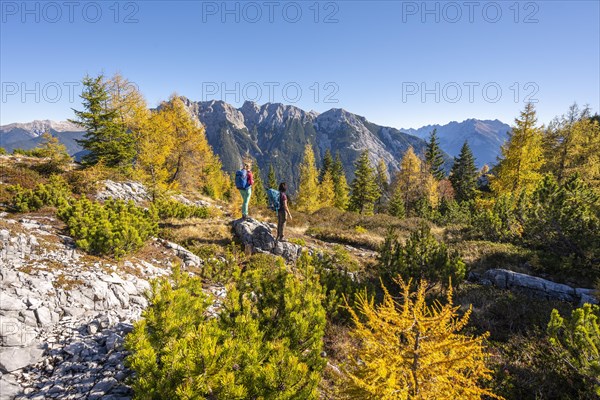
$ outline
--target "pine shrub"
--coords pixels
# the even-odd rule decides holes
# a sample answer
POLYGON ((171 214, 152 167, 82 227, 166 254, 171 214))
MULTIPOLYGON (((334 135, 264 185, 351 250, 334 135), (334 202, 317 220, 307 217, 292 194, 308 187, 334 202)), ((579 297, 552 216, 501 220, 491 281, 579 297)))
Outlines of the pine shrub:
POLYGON ((192 205, 187 205, 172 199, 168 199, 166 200, 162 199, 160 200, 156 200, 153 204, 157 211, 158 215, 161 219, 173 218, 177 219, 198 218, 207 218, 209 215, 209 211, 207 207, 192 205))
POLYGON ((58 211, 58 217, 66 223, 69 233, 75 240, 78 247, 94 255, 107 255, 119 258, 142 247, 145 241, 158 233, 158 219, 156 213, 152 208, 148 210, 138 207, 131 201, 109 199, 103 204, 91 201, 85 197, 60 207, 58 211))
POLYGON ((294 271, 287 270, 281 259, 274 263, 272 256, 258 255, 250 258, 243 273, 229 285, 226 298, 216 310, 210 306, 211 302, 202 291, 202 279, 175 270, 171 279, 163 278, 154 283, 150 295, 151 304, 126 340, 126 347, 132 352, 127 361, 136 374, 133 383, 136 399, 203 399, 318 399, 317 387, 326 361, 320 356, 325 323, 325 312, 321 304, 322 297, 320 285, 309 256, 305 253, 299 260, 294 271))
POLYGON ((569 318, 563 318, 556 309, 552 311, 551 319, 548 325, 548 332, 551 344, 564 360, 578 372, 591 389, 589 394, 592 399, 593 393, 600 397, 600 307, 587 303, 580 308, 574 310, 569 318))
POLYGON ((320 277, 320 281, 323 287, 324 297, 324 305, 329 319, 335 321, 345 321, 349 319, 350 315, 344 305, 344 298, 352 302, 355 296, 365 285, 359 281, 357 273, 360 267, 358 263, 343 247, 338 245, 334 247, 333 251, 322 254, 320 257, 316 258, 315 263, 316 270, 320 277))
POLYGON ((422 223, 420 227, 412 233, 404 246, 398 239, 393 229, 389 230, 384 243, 380 251, 379 261, 383 277, 391 284, 397 275, 401 275, 404 279, 427 280, 432 284, 439 283, 447 285, 451 279, 453 285, 459 285, 465 278, 466 266, 456 251, 450 251, 444 243, 437 240, 426 223, 422 223))
POLYGON ((589 185, 584 182, 579 176, 574 175, 559 184, 553 176, 546 176, 533 192, 524 212, 524 220, 523 239, 531 246, 541 250, 549 256, 544 260, 544 264, 570 273, 575 272, 579 275, 591 278, 600 277, 600 205, 600 198, 589 185))
POLYGON ((67 204, 71 194, 70 187, 63 177, 59 175, 52 175, 46 184, 42 183, 37 185, 34 189, 25 189, 18 184, 12 187, 13 194, 11 209, 16 212, 28 212, 35 211, 43 207, 49 206, 54 207, 59 207, 67 204))

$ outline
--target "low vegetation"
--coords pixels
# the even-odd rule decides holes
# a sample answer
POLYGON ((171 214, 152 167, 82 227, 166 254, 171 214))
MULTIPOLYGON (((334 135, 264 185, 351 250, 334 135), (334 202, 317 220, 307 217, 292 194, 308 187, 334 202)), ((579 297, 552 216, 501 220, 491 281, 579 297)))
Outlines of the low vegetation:
POLYGON ((60 207, 57 216, 66 223, 68 232, 75 240, 78 247, 94 255, 107 255, 119 258, 142 247, 145 241, 151 237, 156 235, 158 231, 158 217, 153 209, 143 209, 136 206, 132 201, 128 201, 108 199, 104 204, 88 200, 85 196, 60 207))
POLYGON ((308 256, 304 254, 294 271, 289 271, 281 261, 274 264, 269 256, 253 256, 247 263, 245 273, 234 277, 220 311, 209 311, 210 302, 203 291, 201 279, 192 277, 176 269, 171 281, 165 278, 154 283, 150 299, 153 306, 146 311, 127 339, 127 347, 132 353, 127 363, 136 373, 133 385, 138 399, 196 398, 246 399, 251 398, 276 399, 318 399, 318 386, 325 361, 321 354, 326 317, 321 302, 321 289, 308 256))

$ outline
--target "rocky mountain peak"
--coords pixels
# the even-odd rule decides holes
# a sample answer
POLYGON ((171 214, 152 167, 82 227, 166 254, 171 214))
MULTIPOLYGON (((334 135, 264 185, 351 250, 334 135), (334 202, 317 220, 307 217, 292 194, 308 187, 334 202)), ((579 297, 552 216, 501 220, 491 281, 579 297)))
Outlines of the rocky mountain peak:
POLYGON ((27 123, 14 123, 2 126, 1 129, 4 132, 8 132, 12 130, 20 130, 25 131, 30 134, 31 137, 41 136, 43 133, 51 131, 60 132, 70 132, 79 131, 83 129, 79 125, 66 121, 39 120, 35 120, 27 123))

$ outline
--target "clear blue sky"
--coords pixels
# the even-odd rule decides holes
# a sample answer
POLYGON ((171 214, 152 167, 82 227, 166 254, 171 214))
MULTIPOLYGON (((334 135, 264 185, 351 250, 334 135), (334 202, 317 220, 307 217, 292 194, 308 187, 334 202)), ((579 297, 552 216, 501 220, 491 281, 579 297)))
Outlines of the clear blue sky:
POLYGON ((565 112, 571 103, 589 104, 596 113, 600 107, 600 1, 499 1, 495 2, 349 1, 245 1, 241 2, 165 1, 27 2, 2 0, 0 61, 2 89, 0 124, 38 119, 62 120, 73 116, 71 107, 80 108, 78 83, 85 74, 120 73, 138 85, 151 107, 175 92, 193 100, 222 99, 239 106, 245 99, 288 103, 321 112, 334 107, 347 109, 380 124, 405 128, 472 118, 497 119, 511 123, 528 98, 536 100, 541 123, 565 112))

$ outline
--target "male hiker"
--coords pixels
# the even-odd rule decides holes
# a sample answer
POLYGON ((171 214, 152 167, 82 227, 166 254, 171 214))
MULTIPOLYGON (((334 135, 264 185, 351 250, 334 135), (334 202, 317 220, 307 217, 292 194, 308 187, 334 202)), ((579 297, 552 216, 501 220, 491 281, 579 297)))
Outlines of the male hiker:
POLYGON ((277 241, 284 241, 284 230, 288 215, 290 220, 292 220, 292 217, 288 207, 288 201, 286 193, 287 188, 287 184, 283 181, 279 186, 280 197, 279 200, 278 218, 277 231, 277 241))
POLYGON ((245 162, 244 167, 240 170, 236 172, 235 181, 236 186, 239 190, 243 200, 242 207, 242 218, 247 220, 248 216, 248 207, 251 195, 252 190, 252 186, 254 182, 253 177, 251 170, 251 166, 250 162, 245 162))

